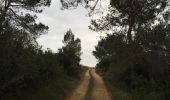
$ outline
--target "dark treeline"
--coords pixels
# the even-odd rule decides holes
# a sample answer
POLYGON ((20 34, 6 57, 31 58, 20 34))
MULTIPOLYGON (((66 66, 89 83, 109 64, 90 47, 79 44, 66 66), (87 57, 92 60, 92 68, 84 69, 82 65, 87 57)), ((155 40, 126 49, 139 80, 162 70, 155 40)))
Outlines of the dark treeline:
POLYGON ((165 0, 111 0, 110 6, 108 14, 100 19, 96 20, 92 20, 90 28, 95 31, 112 31, 112 33, 101 39, 93 52, 94 56, 98 59, 97 69, 111 85, 111 86, 115 86, 130 94, 131 94, 131 98, 123 98, 126 100, 169 100, 170 98, 170 37, 169 12, 169 2, 165 0))
POLYGON ((47 95, 44 99, 41 93, 43 90, 39 91, 41 95, 38 99, 44 100, 51 99, 61 99, 66 92, 69 87, 68 83, 72 80, 79 79, 81 70, 80 60, 81 50, 81 43, 80 39, 76 38, 75 37, 71 30, 68 30, 64 36, 63 42, 64 46, 60 49, 59 49, 58 53, 53 53, 50 49, 44 50, 41 49, 36 40, 40 35, 47 33, 48 27, 41 23, 37 24, 36 21, 36 15, 28 14, 30 13, 25 13, 26 11, 30 11, 38 13, 42 12, 43 7, 50 6, 50 0, 43 0, 43 2, 40 0, 24 0, 26 1, 20 0, 2 0, 2 4, 0 4, 0 63, 0 99, 15 100, 21 100, 25 99, 26 100, 33 100, 37 98, 29 98, 29 94, 33 95, 34 94, 27 91, 37 90, 38 87, 42 88, 46 85, 51 88, 44 96, 47 95), (21 93, 26 92, 26 97, 21 93), (10 98, 14 96, 19 97, 20 98, 10 98), (51 83, 55 83, 51 87, 50 86, 51 83), (51 95, 50 97, 47 97, 50 91, 49 95, 51 95), (19 12, 23 10, 25 12, 19 12))

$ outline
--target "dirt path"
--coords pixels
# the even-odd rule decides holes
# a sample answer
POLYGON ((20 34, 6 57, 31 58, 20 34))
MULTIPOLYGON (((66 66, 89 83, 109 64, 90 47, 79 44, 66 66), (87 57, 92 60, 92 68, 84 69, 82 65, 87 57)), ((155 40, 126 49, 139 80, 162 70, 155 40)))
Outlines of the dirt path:
POLYGON ((95 71, 95 69, 90 69, 92 70, 88 70, 85 74, 84 78, 80 85, 74 90, 76 91, 73 91, 72 95, 65 100, 67 100, 112 100, 110 96, 108 91, 107 90, 103 80, 95 71), (91 97, 88 97, 88 99, 87 98, 87 96, 89 96, 91 97), (90 92, 89 90, 90 88, 90 92))
POLYGON ((92 73, 94 88, 93 86, 92 100, 112 100, 110 96, 108 91, 107 90, 103 80, 95 71, 93 68, 91 75, 92 73))
POLYGON ((83 81, 81 83, 75 90, 70 97, 67 97, 66 100, 84 100, 85 97, 88 90, 89 80, 90 82, 90 77, 89 72, 91 70, 86 71, 83 81))

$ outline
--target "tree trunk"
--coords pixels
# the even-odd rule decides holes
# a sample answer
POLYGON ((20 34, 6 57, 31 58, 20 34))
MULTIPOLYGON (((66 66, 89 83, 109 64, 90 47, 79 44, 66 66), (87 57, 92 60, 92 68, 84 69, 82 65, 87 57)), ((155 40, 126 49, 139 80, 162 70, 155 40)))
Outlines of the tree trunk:
POLYGON ((132 36, 131 31, 132 33, 132 27, 133 27, 131 23, 129 26, 129 28, 127 34, 127 40, 129 44, 132 40, 132 36))
POLYGON ((134 15, 133 14, 129 16, 129 28, 127 34, 127 42, 130 44, 132 41, 132 32, 135 21, 134 15))

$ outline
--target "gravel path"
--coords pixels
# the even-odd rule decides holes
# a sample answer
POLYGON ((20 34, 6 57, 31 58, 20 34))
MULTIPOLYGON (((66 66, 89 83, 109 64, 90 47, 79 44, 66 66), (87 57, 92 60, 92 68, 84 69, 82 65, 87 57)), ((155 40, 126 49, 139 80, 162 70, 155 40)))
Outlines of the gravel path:
POLYGON ((103 80, 95 71, 95 69, 90 69, 92 70, 88 70, 85 74, 84 78, 80 85, 74 90, 71 96, 66 99, 67 100, 85 100, 86 97, 88 93, 87 94, 90 85, 92 84, 89 85, 90 81, 90 78, 94 79, 92 80, 93 82, 92 87, 92 91, 90 95, 90 97, 91 95, 90 100, 112 100, 110 96, 108 91, 107 90, 103 80), (91 71, 91 75, 90 73, 91 71))

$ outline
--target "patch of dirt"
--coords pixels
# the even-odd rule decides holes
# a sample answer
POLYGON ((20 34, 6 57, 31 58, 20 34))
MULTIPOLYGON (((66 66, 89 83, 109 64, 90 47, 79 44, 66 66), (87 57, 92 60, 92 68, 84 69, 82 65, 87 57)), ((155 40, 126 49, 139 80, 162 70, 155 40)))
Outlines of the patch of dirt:
POLYGON ((94 85, 93 89, 92 100, 112 100, 110 95, 109 94, 108 90, 107 90, 103 80, 101 77, 101 76, 98 75, 95 71, 95 69, 93 69, 92 72, 92 76, 94 80, 92 81, 94 82, 93 85, 94 83, 93 87, 94 85))

